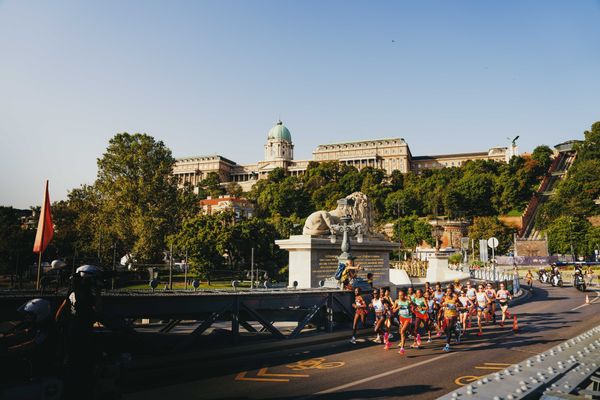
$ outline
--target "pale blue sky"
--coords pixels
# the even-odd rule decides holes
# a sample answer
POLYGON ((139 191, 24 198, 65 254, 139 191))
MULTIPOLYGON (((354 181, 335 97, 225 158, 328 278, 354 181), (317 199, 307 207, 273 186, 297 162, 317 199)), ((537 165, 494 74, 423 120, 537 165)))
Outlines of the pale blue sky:
POLYGON ((296 158, 305 160, 319 143, 386 137, 404 137, 415 155, 481 150, 508 143, 506 137, 521 134, 520 151, 529 151, 539 143, 551 145, 578 136, 600 117, 600 1, 438 1, 172 1, 0 1, 0 204, 22 207, 41 203, 44 179, 50 179, 51 200, 64 199, 68 190, 95 179, 96 161, 115 132, 145 132, 167 143, 176 157, 217 153, 241 163, 261 160, 267 131, 280 115, 292 133, 296 158))

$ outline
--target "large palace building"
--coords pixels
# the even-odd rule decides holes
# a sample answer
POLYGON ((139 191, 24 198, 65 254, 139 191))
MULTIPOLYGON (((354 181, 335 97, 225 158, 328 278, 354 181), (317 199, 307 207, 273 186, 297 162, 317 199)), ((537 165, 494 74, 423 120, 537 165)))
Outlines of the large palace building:
POLYGON ((418 173, 430 169, 459 166, 467 161, 480 159, 507 162, 516 152, 516 147, 511 148, 501 147, 492 148, 485 152, 466 153, 428 156, 412 156, 408 145, 404 139, 400 138, 379 139, 319 145, 314 151, 312 160, 294 160, 294 147, 289 129, 280 120, 269 130, 264 148, 264 159, 254 164, 241 165, 220 155, 212 155, 181 158, 177 160, 173 173, 178 179, 180 186, 189 183, 195 186, 211 172, 217 173, 222 183, 236 182, 240 184, 244 191, 248 191, 257 180, 266 178, 273 169, 282 168, 289 175, 303 175, 310 161, 322 162, 327 161, 337 161, 360 169, 370 167, 384 169, 389 176, 395 169, 405 173, 411 172, 418 173))

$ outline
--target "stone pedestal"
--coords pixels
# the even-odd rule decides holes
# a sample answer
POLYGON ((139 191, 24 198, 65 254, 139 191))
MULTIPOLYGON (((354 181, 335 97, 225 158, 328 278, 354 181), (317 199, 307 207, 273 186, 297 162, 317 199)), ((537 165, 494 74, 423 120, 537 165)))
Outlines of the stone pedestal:
MULTIPOLYGON (((338 240, 334 245, 327 238, 304 235, 296 235, 284 240, 277 240, 276 244, 281 248, 289 252, 289 286, 293 286, 294 281, 298 282, 298 288, 319 288, 319 282, 333 276, 338 268, 338 257, 341 253, 340 246, 342 241, 338 240)), ((360 264, 364 269, 359 272, 359 276, 366 279, 367 272, 373 273, 374 286, 389 285, 389 253, 398 245, 382 240, 370 240, 366 237, 362 244, 355 240, 351 239, 351 254, 356 257, 356 263, 360 264)))
POLYGON ((448 256, 444 255, 438 254, 429 257, 428 262, 428 266, 426 276, 426 280, 432 284, 439 282, 449 281, 457 279, 460 280, 468 279, 470 275, 464 272, 456 271, 449 269, 448 256))

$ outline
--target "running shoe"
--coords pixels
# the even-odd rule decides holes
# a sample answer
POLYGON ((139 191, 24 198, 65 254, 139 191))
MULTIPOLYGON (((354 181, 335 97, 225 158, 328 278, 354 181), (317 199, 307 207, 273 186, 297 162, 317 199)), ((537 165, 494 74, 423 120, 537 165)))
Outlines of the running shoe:
POLYGON ((390 346, 390 343, 388 342, 386 342, 384 348, 384 350, 389 350, 390 346))
POLYGON ((482 332, 478 332, 477 335, 478 336, 482 336, 482 332))
POLYGON ((443 349, 443 351, 448 352, 450 351, 450 345, 448 344, 446 344, 443 349))
POLYGON ((506 316, 506 317, 510 319, 511 317, 511 315, 507 310, 505 314, 506 316))
POLYGON ((431 343, 432 341, 432 339, 430 338, 428 338, 427 343, 431 343))
POLYGON ((439 337, 441 337, 441 331, 438 331, 436 336, 439 337))
POLYGON ((398 353, 401 355, 404 355, 405 351, 403 347, 401 347, 398 353))
POLYGON ((501 321, 499 325, 501 326, 499 327, 504 327, 504 323, 502 322, 501 321))
POLYGON ((471 321, 468 321, 468 323, 467 327, 470 329, 472 326, 471 321))
POLYGON ((355 344, 356 344, 356 340, 354 336, 350 339, 350 343, 355 344))
POLYGON ((417 334, 416 341, 417 346, 420 347, 421 345, 421 339, 420 334, 417 334))

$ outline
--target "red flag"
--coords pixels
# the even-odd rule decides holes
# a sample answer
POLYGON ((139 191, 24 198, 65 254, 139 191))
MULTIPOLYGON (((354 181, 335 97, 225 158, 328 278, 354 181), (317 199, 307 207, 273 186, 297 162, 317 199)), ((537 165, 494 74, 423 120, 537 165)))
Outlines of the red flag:
POLYGON ((48 189, 48 179, 46 182, 44 197, 44 201, 41 209, 36 236, 33 248, 33 253, 43 253, 53 236, 54 231, 51 213, 51 208, 48 189))

